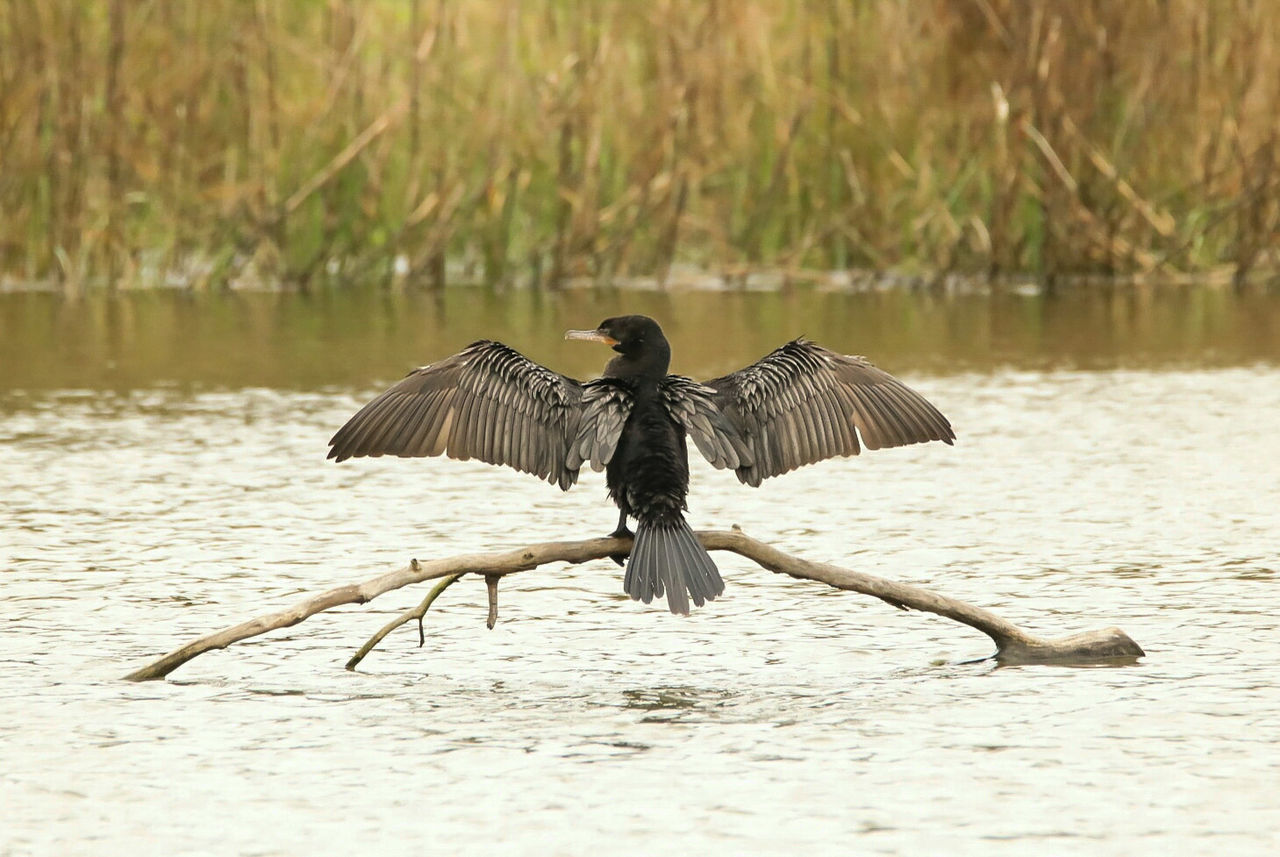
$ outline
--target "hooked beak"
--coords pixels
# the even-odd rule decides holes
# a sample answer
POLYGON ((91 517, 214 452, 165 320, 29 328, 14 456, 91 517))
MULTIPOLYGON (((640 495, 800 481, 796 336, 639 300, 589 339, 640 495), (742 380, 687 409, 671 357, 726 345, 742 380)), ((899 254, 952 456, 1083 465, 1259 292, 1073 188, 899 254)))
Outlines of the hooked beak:
POLYGON ((593 341, 603 343, 610 346, 618 344, 617 340, 598 330, 570 330, 565 333, 565 340, 572 340, 593 341))

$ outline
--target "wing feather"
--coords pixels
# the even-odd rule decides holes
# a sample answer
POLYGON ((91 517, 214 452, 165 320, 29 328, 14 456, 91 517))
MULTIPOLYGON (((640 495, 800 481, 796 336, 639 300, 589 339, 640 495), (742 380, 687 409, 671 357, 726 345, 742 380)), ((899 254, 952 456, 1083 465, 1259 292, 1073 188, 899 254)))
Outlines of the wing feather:
POLYGON ((882 391, 874 387, 870 387, 859 391, 867 404, 869 410, 873 412, 889 437, 900 436, 909 431, 900 414, 891 404, 886 401, 882 391))
POLYGON ((378 442, 385 433, 386 424, 405 403, 398 400, 388 400, 378 404, 377 408, 371 408, 363 421, 361 428, 363 439, 361 443, 361 447, 378 442))
POLYGON ((330 440, 329 457, 341 461, 351 457, 391 455, 419 457, 445 454, 460 459, 473 458, 534 474, 567 490, 577 479, 578 467, 567 462, 569 444, 577 435, 582 416, 582 384, 533 362, 507 346, 491 341, 478 341, 454 355, 414 371, 359 410, 330 440))
POLYGON ((501 411, 501 424, 500 431, 495 428, 495 450, 500 442, 502 460, 511 462, 512 466, 519 467, 518 446, 516 439, 516 419, 519 415, 517 410, 509 404, 501 411))
POLYGON ((837 389, 824 389, 820 392, 827 407, 828 428, 833 439, 834 455, 849 456, 861 453, 857 434, 852 425, 852 408, 837 389))
POLYGON ((465 461, 477 456, 475 448, 483 440, 483 427, 476 418, 476 412, 485 400, 477 396, 457 396, 459 410, 450 435, 447 448, 450 456, 465 461), (480 436, 476 437, 478 427, 480 436))
POLYGON ((395 451, 395 455, 403 457, 424 455, 434 442, 447 407, 445 395, 437 391, 428 396, 424 396, 424 404, 418 424, 412 425, 402 449, 395 451))
POLYGON ((871 450, 937 440, 951 444, 955 436, 948 419, 921 395, 862 358, 841 355, 804 340, 794 340, 740 371, 705 382, 716 410, 750 450, 735 469, 740 480, 752 485, 795 468, 839 455, 857 455, 861 445, 871 450))
POLYGON ((815 412, 815 430, 819 437, 819 460, 839 455, 843 452, 844 446, 837 427, 839 425, 833 412, 833 405, 827 391, 818 388, 814 393, 813 400, 815 412))
POLYGON ((393 431, 389 430, 386 446, 389 454, 400 454, 405 448, 416 427, 421 423, 426 408, 430 403, 424 398, 420 400, 410 402, 404 407, 393 431))
POLYGON ((722 411, 715 398, 715 390, 683 376, 669 375, 661 383, 661 392, 668 412, 693 440, 700 453, 716 468, 737 469, 755 461, 751 448, 742 436, 734 422, 722 411))
POLYGON ((510 408, 502 406, 501 398, 507 387, 503 386, 496 389, 494 398, 478 397, 478 405, 476 417, 479 420, 474 432, 478 442, 473 456, 482 460, 489 458, 506 462, 511 462, 502 448, 502 435, 504 418, 510 412, 510 408))
POLYGON ((520 410, 517 414, 517 421, 515 429, 518 440, 518 452, 516 464, 517 469, 521 469, 527 472, 537 473, 537 464, 532 451, 533 440, 530 435, 532 426, 526 413, 520 410))
POLYGON ((593 470, 600 471, 608 465, 615 453, 634 400, 629 388, 615 379, 602 378, 584 384, 582 418, 577 436, 571 444, 570 463, 589 463, 593 470))
POLYGON ((876 450, 890 446, 887 440, 888 434, 879 414, 870 408, 865 398, 861 395, 857 395, 852 391, 847 391, 848 399, 853 413, 852 417, 851 431, 856 427, 856 434, 862 435, 863 445, 869 450, 876 450))

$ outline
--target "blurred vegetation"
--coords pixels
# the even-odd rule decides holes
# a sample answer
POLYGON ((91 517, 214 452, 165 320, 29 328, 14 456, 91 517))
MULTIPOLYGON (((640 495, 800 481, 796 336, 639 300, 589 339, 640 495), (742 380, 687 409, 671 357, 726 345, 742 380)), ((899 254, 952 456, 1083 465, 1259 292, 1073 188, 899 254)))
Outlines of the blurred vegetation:
POLYGON ((1206 272, 1237 277, 1280 269, 1280 0, 978 0, 871 2, 828 0, 504 0, 471 4, 457 0, 205 0, 196 4, 137 0, 0 0, 0 277, 81 285, 367 282, 611 280, 698 270, 733 281, 748 272, 873 271, 1130 275, 1206 272))

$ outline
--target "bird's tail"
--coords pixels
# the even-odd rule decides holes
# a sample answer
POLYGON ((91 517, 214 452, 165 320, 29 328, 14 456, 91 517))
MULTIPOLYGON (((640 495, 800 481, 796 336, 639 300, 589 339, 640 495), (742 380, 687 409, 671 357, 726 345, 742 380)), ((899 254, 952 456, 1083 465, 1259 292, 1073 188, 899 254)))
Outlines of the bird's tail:
POLYGON ((625 570, 624 589, 632 599, 650 603, 655 596, 662 596, 665 590, 670 611, 674 614, 689 615, 689 596, 698 607, 722 593, 725 587, 716 566, 683 517, 677 516, 674 520, 638 521, 634 545, 625 570))

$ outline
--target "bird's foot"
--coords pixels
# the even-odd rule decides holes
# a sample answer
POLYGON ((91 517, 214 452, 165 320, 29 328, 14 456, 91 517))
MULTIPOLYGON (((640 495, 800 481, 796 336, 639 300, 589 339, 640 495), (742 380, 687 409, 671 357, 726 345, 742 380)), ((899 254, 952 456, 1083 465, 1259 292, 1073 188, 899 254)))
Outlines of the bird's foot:
MULTIPOLYGON (((634 538, 634 533, 623 523, 608 536, 615 538, 634 538)), ((611 554, 610 557, 618 566, 625 566, 625 561, 629 554, 611 554)))

